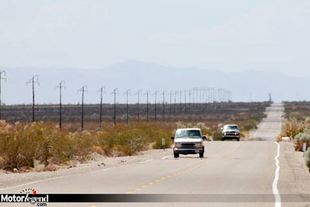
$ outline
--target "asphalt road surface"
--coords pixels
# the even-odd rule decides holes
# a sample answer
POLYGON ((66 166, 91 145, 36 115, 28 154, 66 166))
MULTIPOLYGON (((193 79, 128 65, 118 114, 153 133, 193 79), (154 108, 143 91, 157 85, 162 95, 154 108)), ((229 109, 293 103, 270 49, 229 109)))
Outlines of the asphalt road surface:
MULTIPOLYGON (((281 162, 277 163, 280 152, 279 146, 275 140, 280 131, 283 112, 283 104, 274 104, 266 110, 267 116, 259 126, 259 129, 251 134, 253 140, 243 141, 206 142, 205 158, 201 159, 196 155, 181 156, 177 159, 173 159, 172 150, 158 151, 157 156, 147 157, 141 161, 125 165, 121 165, 109 168, 103 168, 76 173, 63 176, 57 176, 28 183, 14 183, 0 192, 18 192, 22 189, 29 188, 36 188, 42 193, 113 193, 136 194, 178 194, 185 195, 190 199, 208 198, 208 202, 189 202, 183 203, 179 202, 167 203, 112 203, 100 204, 96 203, 78 204, 49 204, 48 206, 137 206, 306 206, 307 204, 299 202, 284 202, 279 187, 281 182, 286 183, 285 178, 279 176, 281 162)), ((290 191, 292 186, 283 184, 283 192, 298 193, 290 191)))

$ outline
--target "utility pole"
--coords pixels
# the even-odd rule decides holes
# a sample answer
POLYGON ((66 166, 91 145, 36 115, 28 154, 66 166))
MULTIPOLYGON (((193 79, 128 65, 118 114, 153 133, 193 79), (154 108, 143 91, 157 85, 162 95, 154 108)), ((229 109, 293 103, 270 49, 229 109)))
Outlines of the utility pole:
POLYGON ((32 88, 32 122, 35 122, 35 84, 39 85, 39 82, 38 77, 39 76, 35 75, 25 84, 29 85, 27 84, 31 84, 32 88))
POLYGON ((170 102, 169 110, 169 114, 171 120, 172 114, 172 99, 173 93, 171 90, 169 93, 170 99, 170 100, 169 104, 170 102))
POLYGON ((192 93, 193 101, 192 101, 194 105, 195 103, 195 88, 192 89, 192 93))
POLYGON ((188 92, 189 100, 189 104, 188 102, 189 108, 189 110, 187 111, 191 112, 191 103, 192 99, 191 98, 192 92, 190 89, 188 92))
POLYGON ((65 86, 65 82, 63 79, 62 82, 61 80, 57 86, 58 89, 59 87, 59 128, 62 129, 62 90, 65 86))
POLYGON ((101 87, 100 90, 100 100, 99 115, 99 127, 101 130, 102 126, 103 118, 102 119, 103 115, 103 96, 105 92, 105 87, 101 87))
POLYGON ((174 93, 174 113, 176 116, 176 110, 177 100, 177 96, 178 92, 176 90, 174 93))
POLYGON ((199 99, 199 94, 197 86, 194 90, 195 90, 195 97, 196 107, 198 107, 199 99))
POLYGON ((113 110, 113 122, 115 127, 116 125, 116 97, 118 90, 116 87, 115 90, 114 88, 112 93, 114 96, 114 104, 113 107, 114 105, 113 110))
POLYGON ((146 120, 149 121, 149 91, 146 91, 145 96, 146 94, 146 120))
POLYGON ((206 111, 208 107, 208 95, 207 90, 208 89, 204 88, 204 104, 205 108, 204 106, 204 111, 206 111))
POLYGON ((85 129, 84 128, 84 100, 85 94, 87 87, 86 85, 83 85, 81 89, 78 91, 81 92, 82 97, 81 108, 81 130, 85 129))
POLYGON ((202 92, 201 88, 198 89, 199 95, 199 103, 201 106, 202 102, 202 92))
POLYGON ((269 93, 269 102, 272 103, 273 101, 271 93, 269 93))
POLYGON ((130 90, 129 88, 126 92, 126 120, 128 126, 129 123, 129 96, 130 90))
POLYGON ((154 94, 154 100, 155 98, 154 103, 154 118, 156 122, 157 119, 157 97, 158 91, 155 91, 154 94))
POLYGON ((0 70, 0 120, 2 120, 2 80, 6 80, 6 71, 2 70, 1 72, 0 70))
POLYGON ((164 121, 165 117, 165 91, 163 91, 162 94, 163 101, 162 114, 162 118, 164 121))
POLYGON ((142 91, 140 90, 138 90, 136 94, 137 94, 138 101, 137 102, 137 112, 138 122, 140 119, 140 96, 142 91))
POLYGON ((211 102, 215 103, 216 101, 215 88, 211 88, 211 102))
POLYGON ((185 88, 184 93, 184 100, 185 110, 185 114, 187 111, 187 91, 185 88))
POLYGON ((182 102, 182 90, 180 90, 179 93, 179 100, 180 112, 183 113, 182 102))

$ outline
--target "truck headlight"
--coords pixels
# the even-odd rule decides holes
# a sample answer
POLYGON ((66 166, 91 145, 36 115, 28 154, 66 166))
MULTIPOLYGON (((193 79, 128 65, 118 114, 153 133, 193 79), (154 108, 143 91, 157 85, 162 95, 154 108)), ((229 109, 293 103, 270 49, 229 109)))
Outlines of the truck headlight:
POLYGON ((177 148, 181 148, 181 143, 176 143, 173 145, 177 148))
POLYGON ((201 147, 202 147, 202 143, 195 143, 195 147, 198 147, 196 148, 201 147))

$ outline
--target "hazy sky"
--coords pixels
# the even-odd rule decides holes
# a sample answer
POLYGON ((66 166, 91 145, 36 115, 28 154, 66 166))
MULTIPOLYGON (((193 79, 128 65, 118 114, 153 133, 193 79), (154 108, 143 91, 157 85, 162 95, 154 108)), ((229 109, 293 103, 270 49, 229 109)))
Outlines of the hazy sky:
POLYGON ((131 59, 154 62, 161 64, 182 67, 190 66, 227 71, 253 70, 278 71, 298 76, 305 75, 310 76, 310 60, 309 56, 310 40, 310 0, 304 0, 165 0, 19 0, 0 0, 0 66, 9 67, 68 68, 101 68, 111 64, 131 59))

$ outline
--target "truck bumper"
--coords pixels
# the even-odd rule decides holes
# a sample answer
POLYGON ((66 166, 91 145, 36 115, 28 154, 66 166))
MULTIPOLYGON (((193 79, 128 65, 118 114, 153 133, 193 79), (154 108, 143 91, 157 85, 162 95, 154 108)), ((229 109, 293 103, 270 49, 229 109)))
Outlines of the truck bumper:
POLYGON ((173 152, 179 154, 193 154, 204 153, 204 148, 187 149, 185 148, 173 148, 173 152))

